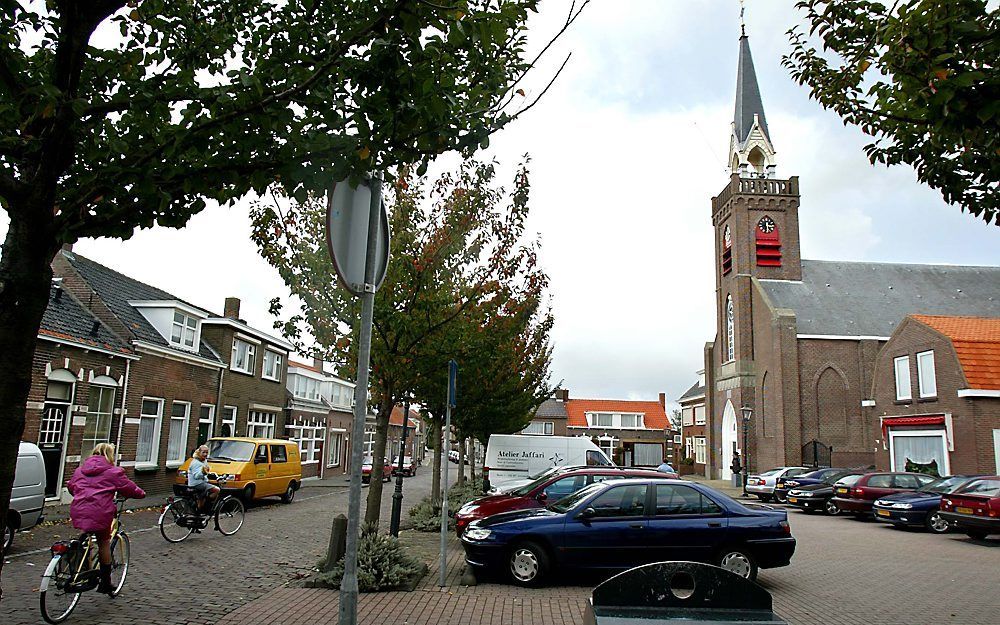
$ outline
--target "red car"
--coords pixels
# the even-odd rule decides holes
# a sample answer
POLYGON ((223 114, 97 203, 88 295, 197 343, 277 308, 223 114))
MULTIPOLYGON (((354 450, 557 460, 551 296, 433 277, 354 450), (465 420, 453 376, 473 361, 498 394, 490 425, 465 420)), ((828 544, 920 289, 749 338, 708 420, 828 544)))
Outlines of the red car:
POLYGON ((547 473, 527 484, 513 490, 480 498, 464 505, 455 515, 457 535, 461 536, 465 529, 472 521, 503 512, 533 508, 542 508, 593 483, 611 479, 632 478, 676 478, 676 474, 670 474, 650 469, 643 469, 608 467, 582 467, 572 469, 547 473))
POLYGON ((987 476, 972 481, 954 494, 943 495, 940 507, 940 516, 953 523, 971 538, 981 540, 990 534, 1000 534, 1000 476, 987 476))
MULTIPOLYGON (((373 471, 373 459, 370 457, 365 457, 363 461, 362 470, 362 483, 370 483, 373 471)), ((387 460, 383 464, 381 480, 388 483, 391 479, 392 473, 392 467, 387 460)))
POLYGON ((873 505, 875 500, 895 493, 915 490, 934 481, 935 477, 923 474, 898 472, 865 473, 854 485, 839 485, 835 487, 834 496, 831 500, 840 511, 852 514, 859 518, 872 516, 873 505))

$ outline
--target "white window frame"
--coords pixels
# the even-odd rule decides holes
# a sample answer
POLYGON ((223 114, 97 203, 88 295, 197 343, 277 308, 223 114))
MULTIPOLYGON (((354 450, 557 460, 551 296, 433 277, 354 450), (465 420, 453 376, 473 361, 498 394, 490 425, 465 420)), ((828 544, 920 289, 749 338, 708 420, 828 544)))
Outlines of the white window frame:
POLYGON ((247 423, 247 437, 252 438, 259 438, 272 439, 275 437, 276 417, 276 413, 256 410, 252 410, 248 412, 247 423))
POLYGON ((234 337, 230 365, 230 369, 237 372, 249 375, 254 375, 256 349, 256 345, 247 341, 234 337), (246 345, 245 357, 246 357, 242 367, 238 364, 239 357, 239 345, 246 345))
POLYGON ((896 401, 912 400, 912 395, 911 379, 909 362, 910 360, 909 355, 897 357, 893 359, 893 365, 895 381, 896 401), (901 369, 900 365, 903 365, 903 373, 901 376, 901 369))
POLYGON ((363 448, 364 451, 363 457, 373 457, 376 429, 375 431, 375 426, 365 426, 363 448))
POLYGON ((157 466, 161 432, 162 419, 165 402, 164 398, 142 396, 140 403, 140 413, 139 417, 140 422, 137 429, 136 438, 137 445, 136 452, 136 469, 149 468, 157 466), (141 432, 143 419, 154 419, 153 434, 151 444, 150 456, 148 460, 140 461, 138 458, 138 437, 141 432), (147 401, 157 403, 157 414, 142 413, 143 404, 147 401))
POLYGON ((706 405, 700 405, 694 407, 694 425, 705 425, 707 421, 706 410, 706 405))
POLYGON ((114 380, 106 376, 100 376, 99 380, 95 380, 90 387, 90 396, 88 400, 87 424, 82 432, 84 437, 81 444, 81 450, 83 457, 89 456, 98 443, 105 443, 110 441, 110 431, 115 411, 115 402, 118 396, 118 387, 114 380), (103 397, 106 392, 111 392, 111 400, 108 412, 100 412, 100 404, 96 410, 91 410, 91 405, 96 397, 103 397), (87 429, 91 422, 91 418, 96 420, 95 428, 93 437, 87 437, 87 429), (106 417, 107 429, 100 428, 101 416, 106 417), (107 435, 102 436, 102 432, 107 435))
POLYGON ((322 453, 325 436, 325 430, 322 426, 297 424, 287 426, 286 429, 289 430, 289 439, 297 443, 299 448, 301 464, 319 464, 322 453))
POLYGON ((588 422, 588 427, 595 428, 619 429, 638 430, 646 429, 644 421, 644 413, 635 413, 631 412, 621 413, 599 412, 586 413, 586 417, 588 422), (623 417, 635 417, 637 425, 631 426, 623 426, 623 417), (599 423, 599 420, 609 416, 609 423, 599 423))
POLYGON ((608 459, 614 459, 615 442, 618 440, 614 437, 603 437, 598 437, 597 445, 608 459))
POLYGON ((336 467, 341 465, 343 461, 342 454, 343 441, 346 435, 346 430, 341 428, 328 428, 327 448, 325 452, 327 467, 336 467), (336 439, 337 443, 333 444, 336 439))
POLYGON ((220 429, 221 435, 234 437, 237 436, 237 425, 238 409, 236 406, 224 405, 222 412, 222 417, 220 423, 220 429), (231 434, 224 434, 227 425, 231 427, 231 434), (227 416, 227 412, 230 416, 227 416))
POLYGON ((215 405, 211 404, 201 403, 199 409, 199 418, 198 422, 200 431, 200 425, 207 423, 208 425, 208 432, 206 440, 211 438, 214 433, 215 411, 215 405), (209 414, 207 418, 201 415, 201 411, 205 408, 209 408, 209 414))
MULTIPOLYGON (((917 430, 900 430, 896 431, 891 426, 888 431, 889 445, 889 457, 890 467, 895 467, 894 438, 911 437, 926 437, 939 436, 942 440, 942 445, 944 452, 944 467, 939 467, 939 472, 942 476, 951 475, 950 456, 951 451, 949 446, 947 429, 917 430)), ((904 471, 906 468, 892 468, 891 471, 904 471)))
POLYGON ((695 454, 694 458, 696 464, 707 464, 707 452, 706 437, 694 437, 694 448, 695 454))
POLYGON ((199 319, 180 310, 174 309, 173 316, 171 320, 171 328, 169 338, 171 344, 182 349, 193 351, 198 351, 199 331, 199 319), (190 331, 191 344, 186 343, 186 335, 190 331), (175 329, 177 332, 177 337, 175 341, 175 329))
POLYGON ((283 361, 283 356, 282 354, 269 349, 265 349, 262 370, 262 378, 265 379, 280 382, 281 374, 281 369, 283 361), (268 363, 269 357, 272 357, 272 362, 273 374, 269 374, 269 368, 268 363))
POLYGON ((933 350, 916 353, 916 358, 918 374, 918 390, 920 398, 924 399, 937 397, 936 375, 936 370, 933 350), (925 381, 925 374, 928 379, 925 381))
POLYGON ((685 448, 685 457, 694 459, 694 437, 686 437, 685 448))
POLYGON ((694 407, 682 407, 682 426, 690 426, 694 424, 694 407))
POLYGON ((554 431, 554 422, 548 421, 531 421, 520 433, 524 435, 545 436, 552 436, 554 431))
POLYGON ((175 468, 183 464, 187 457, 188 453, 188 439, 191 410, 191 402, 174 400, 171 404, 170 426, 168 429, 168 439, 166 465, 169 468, 175 468), (170 446, 172 439, 171 434, 173 430, 173 422, 176 420, 182 420, 180 438, 177 456, 172 458, 169 456, 170 450, 170 446), (184 417, 176 417, 173 413, 173 408, 178 405, 184 406, 185 412, 184 417))

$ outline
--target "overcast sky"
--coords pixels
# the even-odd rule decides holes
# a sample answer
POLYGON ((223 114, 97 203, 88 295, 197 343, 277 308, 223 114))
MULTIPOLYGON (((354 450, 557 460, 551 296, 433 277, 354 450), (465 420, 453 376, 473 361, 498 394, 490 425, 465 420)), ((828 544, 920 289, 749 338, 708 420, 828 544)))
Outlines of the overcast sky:
MULTIPOLYGON (((726 163, 734 96, 739 26, 737 0, 596 0, 551 56, 573 52, 568 69, 531 114, 494 138, 488 154, 511 166, 523 153, 531 153, 532 215, 528 226, 542 237, 542 263, 550 275, 555 316, 553 378, 570 390, 571 397, 653 399, 662 391, 673 400, 690 386, 702 364, 702 348, 715 334, 713 251, 710 200, 728 182, 726 163)), ((800 176, 802 199, 800 212, 802 257, 812 259, 995 265, 1000 263, 1000 230, 944 204, 937 193, 918 184, 910 167, 872 167, 863 154, 866 137, 808 99, 805 90, 792 82, 779 60, 789 46, 784 32, 800 20, 791 0, 750 0, 746 20, 771 137, 777 151, 778 177, 800 176)), ((241 317, 260 329, 271 330, 267 301, 288 294, 276 272, 260 259, 250 237, 245 203, 234 207, 206 209, 181 230, 159 228, 138 232, 131 240, 80 240, 74 250, 193 303, 221 313, 226 295, 242 298, 241 317)), ((531 25, 536 46, 556 27, 568 2, 552 0, 542 3, 542 15, 531 25)), ((528 96, 538 89, 552 62, 537 75, 528 96)))

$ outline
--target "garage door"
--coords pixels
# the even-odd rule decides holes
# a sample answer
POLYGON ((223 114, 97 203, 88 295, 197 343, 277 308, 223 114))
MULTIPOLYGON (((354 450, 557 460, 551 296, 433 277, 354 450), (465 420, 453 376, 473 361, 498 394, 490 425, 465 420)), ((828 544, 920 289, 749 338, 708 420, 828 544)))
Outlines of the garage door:
POLYGON ((634 443, 634 466, 659 466, 663 460, 663 446, 659 443, 634 443))

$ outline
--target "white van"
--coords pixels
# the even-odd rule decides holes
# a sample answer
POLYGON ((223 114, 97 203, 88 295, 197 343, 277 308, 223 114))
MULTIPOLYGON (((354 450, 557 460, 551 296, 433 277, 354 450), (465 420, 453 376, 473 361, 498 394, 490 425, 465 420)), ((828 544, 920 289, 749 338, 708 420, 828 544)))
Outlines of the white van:
POLYGON ((46 478, 42 453, 38 447, 32 443, 20 442, 8 515, 4 527, 4 535, 1 552, 6 553, 12 544, 15 531, 29 529, 43 520, 42 514, 45 497, 46 478))
POLYGON ((587 437, 543 436, 521 435, 491 435, 488 442, 484 466, 484 489, 488 491, 502 489, 511 482, 533 479, 550 469, 562 466, 615 466, 606 454, 587 437))

